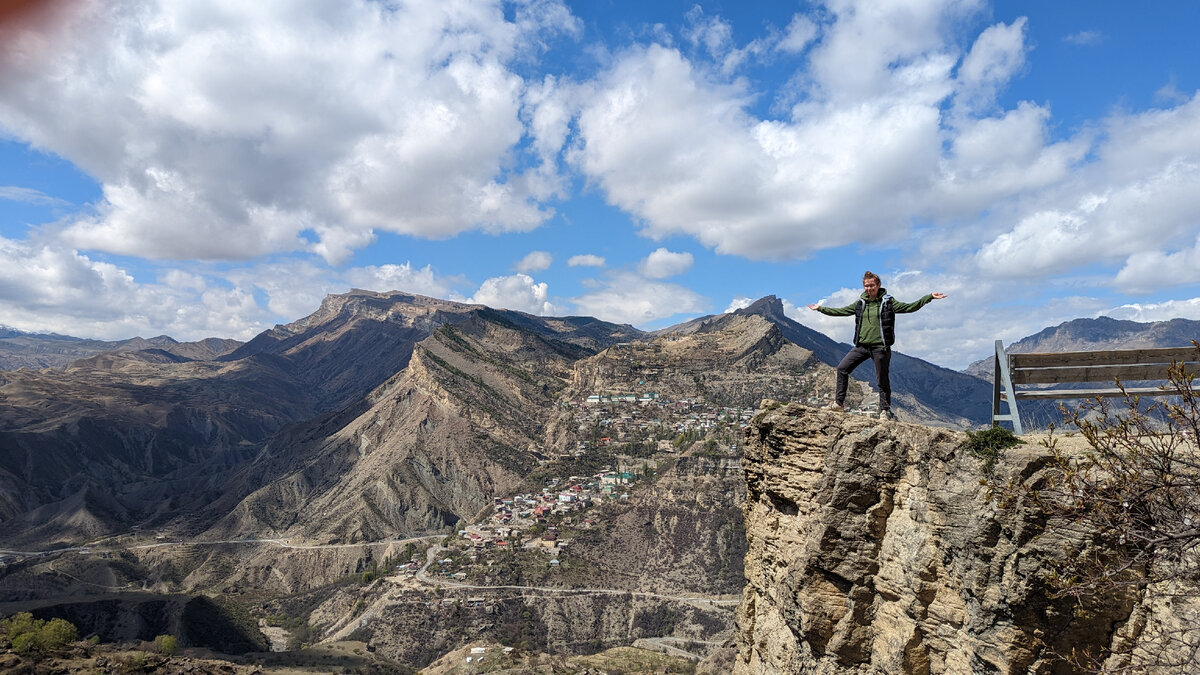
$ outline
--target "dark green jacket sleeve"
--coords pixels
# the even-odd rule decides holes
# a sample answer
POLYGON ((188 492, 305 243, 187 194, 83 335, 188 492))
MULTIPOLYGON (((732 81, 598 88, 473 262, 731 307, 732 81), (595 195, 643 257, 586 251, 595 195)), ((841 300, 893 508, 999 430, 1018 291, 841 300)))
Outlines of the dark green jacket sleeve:
POLYGON ((857 301, 856 303, 840 308, 833 308, 821 306, 817 306, 817 311, 823 314, 831 316, 849 316, 854 315, 857 307, 857 301))
POLYGON ((930 302, 934 299, 932 294, 927 294, 918 300, 913 302, 901 302, 893 299, 892 305, 895 313, 910 313, 918 310, 930 302))

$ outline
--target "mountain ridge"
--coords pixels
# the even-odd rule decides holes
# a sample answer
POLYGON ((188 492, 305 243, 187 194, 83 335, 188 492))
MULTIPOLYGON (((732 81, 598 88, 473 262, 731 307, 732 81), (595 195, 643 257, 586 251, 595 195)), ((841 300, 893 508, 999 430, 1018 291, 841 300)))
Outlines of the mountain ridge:
MULTIPOLYGON (((1074 319, 1049 327, 1004 346, 1006 353, 1026 353, 1176 347, 1190 346, 1192 340, 1200 339, 1200 321, 1177 318, 1164 321, 1141 322, 1102 317, 1074 319)), ((989 356, 970 364, 964 371, 991 382, 993 374, 993 358, 989 356)))

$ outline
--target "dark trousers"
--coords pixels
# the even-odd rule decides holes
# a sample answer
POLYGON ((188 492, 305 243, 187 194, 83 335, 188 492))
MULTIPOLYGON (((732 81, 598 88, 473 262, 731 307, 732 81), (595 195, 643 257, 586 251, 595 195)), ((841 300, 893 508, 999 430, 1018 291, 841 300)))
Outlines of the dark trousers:
POLYGON ((877 377, 877 383, 879 390, 879 406, 881 411, 890 409, 890 396, 891 392, 889 375, 890 353, 890 348, 886 346, 877 346, 871 347, 855 346, 843 359, 837 367, 837 379, 835 400, 840 404, 844 403, 847 391, 849 376, 859 365, 869 359, 873 361, 877 377))

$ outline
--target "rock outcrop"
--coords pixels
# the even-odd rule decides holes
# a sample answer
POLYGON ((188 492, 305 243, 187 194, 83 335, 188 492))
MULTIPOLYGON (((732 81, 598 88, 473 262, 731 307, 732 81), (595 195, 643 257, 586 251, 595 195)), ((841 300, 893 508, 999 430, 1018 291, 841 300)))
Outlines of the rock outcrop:
MULTIPOLYGON (((769 402, 750 425, 743 465, 749 490, 745 504, 748 550, 745 566, 747 581, 739 614, 737 673, 1038 673, 1071 672, 1055 655, 1107 647, 1136 604, 1132 597, 1114 598, 1106 605, 1079 614, 1070 598, 1055 597, 1044 580, 1050 561, 1072 543, 1032 505, 1017 501, 1003 506, 988 498, 979 458, 963 446, 967 436, 942 429, 865 418, 769 402)), ((1025 444, 1006 451, 993 470, 1000 483, 1036 481, 1047 463, 1045 448, 1025 444)))

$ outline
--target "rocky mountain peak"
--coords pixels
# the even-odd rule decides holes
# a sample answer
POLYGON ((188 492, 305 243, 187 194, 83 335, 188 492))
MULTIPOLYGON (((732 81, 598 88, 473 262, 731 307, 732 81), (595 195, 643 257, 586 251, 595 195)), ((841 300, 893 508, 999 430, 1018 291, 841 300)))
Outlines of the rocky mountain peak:
POLYGON ((747 307, 735 310, 734 314, 744 316, 749 316, 753 315, 760 316, 772 322, 779 322, 785 320, 786 318, 782 301, 776 295, 769 295, 757 300, 747 307))

